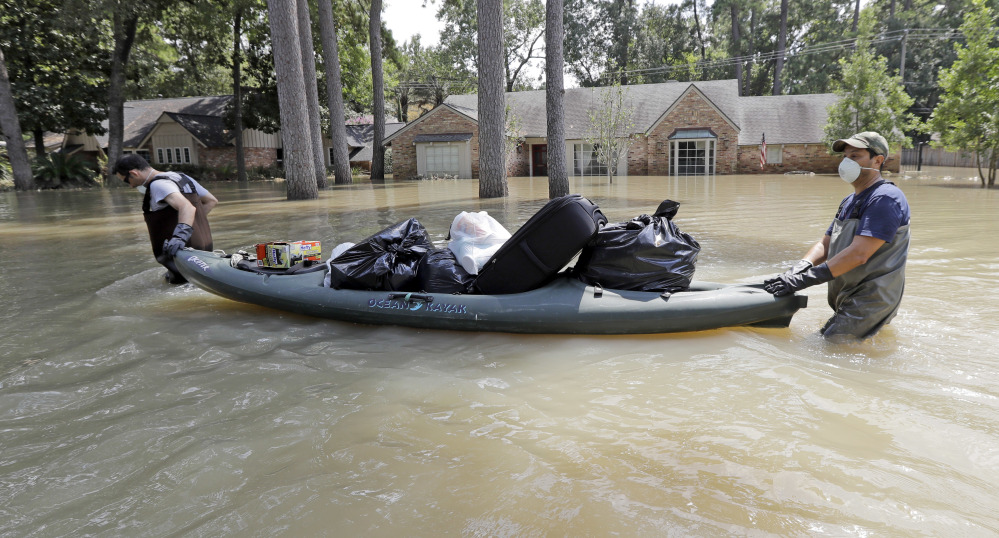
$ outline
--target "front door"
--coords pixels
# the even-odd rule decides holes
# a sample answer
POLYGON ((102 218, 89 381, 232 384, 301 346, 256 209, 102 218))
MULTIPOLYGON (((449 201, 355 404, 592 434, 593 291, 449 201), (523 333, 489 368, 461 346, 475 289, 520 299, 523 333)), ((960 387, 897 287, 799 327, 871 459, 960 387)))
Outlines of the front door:
POLYGON ((539 145, 532 145, 532 160, 533 176, 548 176, 547 165, 548 156, 547 153, 547 144, 541 144, 539 145))

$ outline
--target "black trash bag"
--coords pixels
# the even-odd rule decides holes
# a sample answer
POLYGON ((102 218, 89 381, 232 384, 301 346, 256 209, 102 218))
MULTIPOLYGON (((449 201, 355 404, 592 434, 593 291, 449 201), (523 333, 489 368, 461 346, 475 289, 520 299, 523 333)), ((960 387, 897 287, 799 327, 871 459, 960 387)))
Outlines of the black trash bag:
POLYGON ((335 258, 330 265, 330 286, 339 289, 404 291, 420 291, 417 276, 420 260, 434 247, 425 228, 418 220, 412 218, 387 228, 356 244, 335 258))
POLYGON ((430 250, 427 255, 423 257, 419 265, 417 279, 421 291, 437 293, 462 294, 468 293, 476 276, 468 273, 458 261, 454 253, 448 248, 430 250))
POLYGON ((583 250, 575 267, 578 278, 588 284, 614 289, 673 293, 688 288, 693 276, 700 245, 693 237, 680 231, 672 221, 680 204, 671 200, 664 200, 653 216, 641 215, 628 222, 607 225, 600 230, 593 241, 583 250))

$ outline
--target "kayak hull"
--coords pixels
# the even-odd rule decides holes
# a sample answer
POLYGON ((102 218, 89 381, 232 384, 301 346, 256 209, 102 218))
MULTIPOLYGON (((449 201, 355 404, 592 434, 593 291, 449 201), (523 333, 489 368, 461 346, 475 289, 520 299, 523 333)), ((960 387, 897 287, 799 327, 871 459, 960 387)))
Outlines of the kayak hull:
POLYGON ((734 326, 787 327, 793 315, 807 304, 807 297, 798 295, 775 297, 763 290, 760 285, 728 285, 696 282, 689 291, 675 293, 668 297, 652 292, 599 289, 568 277, 560 277, 544 287, 523 293, 499 295, 463 295, 377 291, 340 290, 323 287, 324 271, 295 274, 260 274, 230 267, 229 259, 214 253, 185 249, 176 254, 175 263, 178 269, 191 283, 214 294, 233 300, 300 314, 355 323, 402 326, 425 329, 548 334, 652 334, 708 330, 734 326))

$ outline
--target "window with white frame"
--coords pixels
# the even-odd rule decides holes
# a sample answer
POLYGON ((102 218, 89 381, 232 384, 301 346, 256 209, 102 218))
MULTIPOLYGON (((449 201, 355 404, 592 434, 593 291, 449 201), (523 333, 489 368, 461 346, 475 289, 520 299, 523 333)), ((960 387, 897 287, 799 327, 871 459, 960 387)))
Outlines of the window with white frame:
POLYGON ((431 145, 426 147, 426 175, 442 174, 457 175, 460 173, 459 153, 459 146, 456 144, 449 144, 445 145, 431 145))
POLYGON ((766 159, 768 164, 782 164, 782 155, 783 145, 767 145, 766 152, 767 152, 766 159))
POLYGON ((586 143, 573 143, 573 176, 604 176, 608 173, 606 164, 599 162, 596 152, 598 146, 586 143))
POLYGON ((715 155, 716 141, 712 139, 700 139, 698 140, 675 140, 671 141, 670 175, 682 176, 699 175, 711 175, 715 173, 715 155))
POLYGON ((187 164, 191 163, 191 155, 190 148, 188 147, 184 147, 183 150, 184 161, 183 162, 187 164))
POLYGON ((151 159, 151 154, 149 150, 136 150, 135 153, 142 157, 144 159, 148 162, 152 162, 151 159))
POLYGON ((164 149, 162 148, 157 148, 157 163, 162 164, 166 163, 166 161, 164 155, 164 149))

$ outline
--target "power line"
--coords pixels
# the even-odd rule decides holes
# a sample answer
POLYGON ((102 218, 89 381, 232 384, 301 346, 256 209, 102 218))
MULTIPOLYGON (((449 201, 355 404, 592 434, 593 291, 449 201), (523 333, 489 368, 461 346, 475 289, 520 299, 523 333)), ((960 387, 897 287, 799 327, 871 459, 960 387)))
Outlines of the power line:
MULTIPOLYGON (((870 45, 901 40, 903 38, 921 40, 946 40, 963 39, 963 34, 958 30, 942 28, 923 28, 919 29, 907 29, 885 32, 871 39, 870 45)), ((776 59, 780 54, 779 50, 757 54, 733 57, 710 61, 699 60, 693 66, 699 69, 707 69, 727 67, 746 62, 760 63, 776 59)), ((785 50, 784 58, 806 55, 840 51, 855 48, 857 37, 843 40, 785 50)), ((605 73, 599 78, 614 77, 629 75, 667 74, 673 71, 689 69, 691 65, 668 65, 641 69, 620 70, 612 73, 605 73)))

